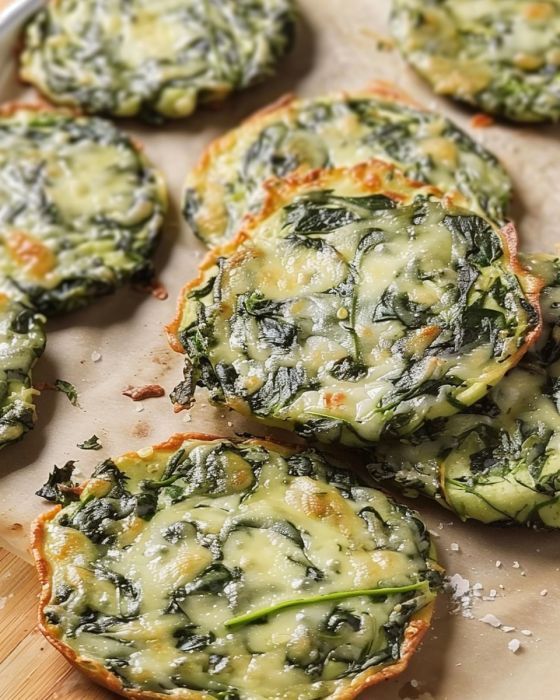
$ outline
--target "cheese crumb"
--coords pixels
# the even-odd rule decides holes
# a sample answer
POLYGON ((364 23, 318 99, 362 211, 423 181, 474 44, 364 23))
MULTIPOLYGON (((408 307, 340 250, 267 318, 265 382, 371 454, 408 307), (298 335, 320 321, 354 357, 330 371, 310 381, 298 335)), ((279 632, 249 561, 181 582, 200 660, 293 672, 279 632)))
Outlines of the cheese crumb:
POLYGON ((488 614, 478 620, 495 628, 496 628, 500 627, 502 623, 501 622, 495 615, 491 614, 488 614))
POLYGON ((91 360, 95 363, 99 362, 102 358, 102 354, 97 351, 92 351, 91 356, 91 360))
POLYGON ((508 648, 511 652, 515 653, 519 650, 521 646, 521 642, 517 639, 514 638, 508 642, 508 648))
POLYGON ((148 458, 152 456, 154 451, 153 447, 149 447, 143 448, 137 451, 138 456, 143 459, 148 458))
POLYGON ((515 627, 513 626, 502 625, 501 628, 502 631, 506 633, 509 633, 515 630, 515 627))
POLYGON ((499 560, 497 560, 495 564, 496 568, 501 568, 502 566, 502 562, 499 560))
POLYGON ((456 552, 460 551, 460 549, 459 544, 458 544, 454 542, 452 544, 451 542, 450 548, 451 550, 456 552))
POLYGON ((518 561, 514 561, 512 565, 513 568, 518 569, 520 568, 520 565, 518 561))
POLYGON ((543 589, 540 593, 540 595, 544 597, 545 596, 548 594, 548 590, 547 589, 543 589))
POLYGON ((521 629, 521 634, 522 634, 529 637, 533 635, 532 631, 527 629, 523 629, 522 631, 521 629))

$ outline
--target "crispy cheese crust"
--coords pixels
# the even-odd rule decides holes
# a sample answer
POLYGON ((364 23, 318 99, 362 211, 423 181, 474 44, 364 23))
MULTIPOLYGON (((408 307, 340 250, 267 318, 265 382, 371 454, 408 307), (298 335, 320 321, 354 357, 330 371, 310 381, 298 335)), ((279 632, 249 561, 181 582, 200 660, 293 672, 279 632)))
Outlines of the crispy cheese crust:
POLYGON ((26 27, 21 58, 21 77, 34 85, 53 102, 80 107, 89 112, 126 117, 138 115, 149 120, 189 116, 200 103, 221 101, 233 91, 243 89, 272 75, 279 60, 291 47, 296 20, 293 0, 222 0, 215 2, 200 0, 159 0, 156 6, 152 0, 130 0, 124 4, 119 0, 52 0, 26 27))
POLYGON ((166 189, 161 177, 148 161, 137 144, 106 120, 84 117, 68 110, 54 110, 46 105, 10 103, 0 107, 0 204, 3 214, 0 224, 0 275, 9 279, 26 292, 40 311, 49 315, 83 306, 96 297, 110 292, 128 280, 148 281, 153 272, 151 259, 167 205, 166 189))
POLYGON ((523 122, 556 121, 560 118, 560 0, 533 1, 505 0, 393 0, 392 30, 406 59, 440 94, 447 95, 476 106, 487 112, 523 122))
POLYGON ((265 195, 263 184, 267 179, 323 167, 352 166, 372 158, 380 158, 396 165, 410 178, 434 185, 444 191, 458 190, 464 195, 470 208, 500 223, 504 221, 511 193, 510 179, 495 157, 442 115, 425 110, 390 84, 376 82, 366 90, 301 100, 289 95, 253 115, 239 127, 212 142, 186 180, 183 212, 194 232, 209 246, 223 243, 235 234, 246 211, 258 212, 265 195))
POLYGON ((227 595, 235 609, 293 597, 300 585, 305 596, 350 587, 374 587, 381 579, 402 585, 412 581, 439 580, 430 538, 414 513, 392 503, 382 493, 362 486, 354 475, 334 468, 315 452, 255 439, 239 443, 204 434, 177 435, 148 451, 127 454, 100 467, 82 491, 81 501, 62 510, 58 507, 40 517, 33 526, 33 550, 42 586, 39 614, 40 628, 50 642, 72 663, 97 682, 127 698, 199 700, 217 698, 299 700, 323 697, 344 700, 355 698, 364 689, 402 672, 428 628, 433 608, 433 592, 427 590, 391 594, 378 599, 358 597, 288 609, 224 635, 218 619, 233 615, 223 607, 223 595, 227 595), (176 469, 174 483, 159 487, 158 504, 154 514, 139 516, 137 511, 93 532, 87 526, 85 512, 114 503, 119 485, 138 503, 163 474, 169 479, 176 469), (159 564, 142 578, 140 600, 136 613, 109 621, 111 586, 120 586, 122 604, 146 566, 123 570, 121 563, 155 540, 162 531, 166 548, 173 550, 171 559, 160 546, 159 564), (234 559, 240 568, 233 579, 244 582, 237 595, 218 581, 201 585, 202 555, 218 562, 205 571, 230 568, 234 559), (335 570, 327 562, 331 539, 351 546, 335 570), (276 567, 266 572, 251 553, 253 546, 260 561, 271 555, 261 548, 266 537, 277 554, 276 567), (175 606, 151 617, 151 596, 170 596, 175 606), (336 627, 337 633, 324 649, 314 630, 324 624, 336 627), (388 621, 397 628, 396 654, 379 651, 395 632, 381 626, 388 621), (351 645, 368 649, 369 658, 378 663, 352 662, 351 645), (244 654, 263 667, 267 682, 244 667, 244 654), (126 640, 115 664, 115 658, 102 657, 120 639, 126 640), (293 589, 294 570, 305 562, 302 581, 293 589), (347 651, 334 662, 337 634, 347 651), (193 472, 177 476, 189 458, 196 465, 193 472), (197 513, 197 537, 189 532, 191 514, 197 513), (234 648, 238 651, 230 666, 223 661, 234 648), (258 486, 266 484, 267 498, 262 500, 258 486), (218 664, 211 676, 200 670, 218 664), (314 493, 316 484, 318 500, 300 497, 314 493), (140 615, 141 627, 135 626, 133 614, 140 615), (149 577, 155 578, 156 592, 151 591, 149 577), (189 601, 189 584, 195 607, 188 607, 189 601), (319 667, 330 664, 326 678, 319 667), (370 617, 378 626, 367 631, 370 617), (181 500, 178 489, 190 490, 181 500), (362 574, 350 569, 354 560, 362 574), (371 574, 364 574, 370 558, 371 574), (85 569, 97 571, 93 579, 85 569), (375 637, 363 647, 370 633, 375 637), (316 655, 308 655, 316 643, 316 655), (284 666, 284 653, 291 661, 284 666), (167 501, 173 487, 173 502, 167 501))
POLYGON ((303 435, 354 445, 370 444, 389 434, 406 434, 420 427, 424 420, 452 414, 480 399, 518 361, 540 333, 538 297, 541 283, 518 264, 514 226, 508 225, 501 231, 465 208, 460 195, 442 196, 435 188, 411 182, 385 162, 373 162, 346 169, 312 172, 269 183, 262 213, 249 218, 234 242, 211 251, 202 265, 199 277, 187 285, 180 295, 177 318, 167 327, 173 349, 187 352, 186 380, 175 392, 175 403, 189 406, 196 382, 209 389, 213 400, 274 425, 295 428, 303 435))

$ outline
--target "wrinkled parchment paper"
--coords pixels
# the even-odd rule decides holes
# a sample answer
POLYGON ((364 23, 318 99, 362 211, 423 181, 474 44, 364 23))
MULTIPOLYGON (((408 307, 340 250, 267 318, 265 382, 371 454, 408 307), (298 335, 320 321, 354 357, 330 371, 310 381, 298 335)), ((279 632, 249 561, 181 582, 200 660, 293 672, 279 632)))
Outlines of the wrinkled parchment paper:
MULTIPOLYGON (((147 152, 168 178, 172 206, 157 257, 159 275, 170 295, 164 302, 137 291, 123 290, 82 311, 50 322, 47 351, 35 370, 36 382, 50 382, 60 378, 77 385, 80 407, 73 407, 63 394, 47 391, 38 399, 39 423, 27 439, 0 452, 0 544, 29 560, 28 531, 31 521, 45 506, 34 494, 54 465, 78 458, 79 477, 85 477, 101 459, 162 441, 174 432, 199 431, 222 435, 248 430, 263 436, 264 428, 208 406, 203 393, 190 413, 174 414, 167 397, 135 403, 120 393, 129 385, 160 384, 169 392, 180 377, 183 360, 168 349, 162 326, 172 318, 180 286, 192 276, 205 250, 182 223, 178 209, 182 180, 210 139, 232 127, 256 109, 291 90, 305 97, 335 90, 359 88, 374 79, 392 80, 422 103, 446 113, 498 155, 514 178, 516 197, 514 211, 524 249, 555 251, 560 215, 560 127, 495 125, 480 130, 469 127, 472 114, 438 97, 408 69, 396 51, 386 47, 389 0, 299 0, 302 15, 296 49, 282 65, 278 78, 234 98, 218 111, 202 111, 185 122, 156 128, 123 122, 123 127, 143 141, 147 152), (104 450, 86 453, 75 446, 96 433, 104 450)), ((401 700, 517 700, 558 698, 560 693, 560 572, 560 534, 469 525, 427 501, 413 501, 432 530, 444 565, 458 586, 471 586, 463 601, 453 602, 449 594, 441 596, 432 630, 407 672, 398 679, 364 693, 364 699, 401 700), (507 647, 515 638, 522 643, 516 654, 507 647), (482 622, 481 618, 506 627, 510 631, 482 622)), ((31 98, 33 93, 17 84, 13 59, 3 59, 1 50, 14 39, 6 34, 0 37, 0 95, 2 100, 31 98)))

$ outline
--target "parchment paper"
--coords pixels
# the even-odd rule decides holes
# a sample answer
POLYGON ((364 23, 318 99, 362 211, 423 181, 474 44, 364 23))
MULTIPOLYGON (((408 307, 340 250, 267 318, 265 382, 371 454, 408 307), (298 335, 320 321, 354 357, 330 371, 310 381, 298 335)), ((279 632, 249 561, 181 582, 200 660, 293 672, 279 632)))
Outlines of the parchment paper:
MULTIPOLYGON (((146 151, 167 176, 171 195, 171 209, 157 259, 161 279, 170 294, 166 302, 126 289, 78 313, 50 322, 47 350, 34 372, 36 381, 51 382, 60 377, 78 387, 80 408, 73 407, 63 395, 45 391, 38 401, 39 423, 25 440, 0 452, 0 544, 29 560, 28 527, 44 505, 34 494, 54 465, 79 458, 79 476, 85 477, 100 459, 164 440, 173 432, 195 430, 231 436, 235 430, 264 435, 263 428, 207 406, 203 393, 189 415, 173 413, 167 397, 135 403, 120 393, 129 384, 161 383, 168 392, 181 377, 182 359, 168 349, 162 326, 172 318, 178 290, 193 274, 205 250, 182 223, 178 210, 182 180, 211 138, 236 125, 245 116, 288 91, 309 96, 335 90, 359 88, 374 79, 392 80, 422 103, 446 113, 497 154, 512 175, 516 190, 515 214, 525 249, 554 251, 560 214, 560 128, 498 125, 483 129, 470 128, 471 113, 437 97, 408 69, 395 50, 378 50, 378 40, 387 36, 388 0, 299 0, 302 16, 296 50, 282 65, 280 75, 268 84, 232 98, 220 111, 202 111, 186 122, 155 128, 123 122, 123 127, 145 142, 146 151), (75 446, 96 432, 104 451, 86 453, 75 446), (102 354, 101 360, 93 362, 92 351, 102 354)), ((432 631, 407 672, 397 680, 368 692, 362 697, 386 700, 492 700, 551 699, 559 697, 560 615, 560 533, 545 533, 461 523, 453 516, 424 500, 413 502, 434 533, 447 573, 462 575, 479 594, 467 600, 466 616, 449 612, 454 606, 448 595, 441 598, 432 631), (507 632, 479 621, 490 613, 513 631, 507 632), (522 642, 516 655, 507 646, 514 637, 522 642), (495 589, 495 600, 484 600, 495 589)), ((3 100, 33 96, 15 82, 13 62, 0 59, 0 95, 3 100)))

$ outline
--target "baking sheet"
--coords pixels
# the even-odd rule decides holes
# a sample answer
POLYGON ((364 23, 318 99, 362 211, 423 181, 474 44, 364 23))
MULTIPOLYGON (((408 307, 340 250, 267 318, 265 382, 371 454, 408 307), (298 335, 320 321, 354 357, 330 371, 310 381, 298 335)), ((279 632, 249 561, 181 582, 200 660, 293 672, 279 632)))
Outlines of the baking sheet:
MULTIPOLYGON (((524 249, 555 251, 560 210, 560 128, 496 125, 480 130, 469 125, 472 114, 436 97, 406 66, 396 51, 377 47, 387 35, 389 0, 299 0, 302 15, 296 49, 282 65, 278 79, 236 97, 219 111, 202 111, 185 122, 155 128, 124 122, 121 126, 144 142, 147 153, 164 172, 170 188, 171 206, 157 260, 160 277, 170 295, 164 302, 132 290, 123 290, 80 312, 50 322, 47 351, 35 369, 36 382, 51 382, 60 377, 77 385, 80 407, 73 407, 62 394, 45 391, 38 401, 39 423, 23 442, 0 451, 0 544, 29 560, 28 527, 44 505, 33 495, 54 465, 78 458, 79 476, 85 477, 100 459, 164 440, 173 432, 194 430, 229 435, 241 430, 263 435, 263 427, 207 406, 202 395, 190 414, 173 414, 168 398, 153 399, 137 404, 120 394, 127 385, 162 384, 169 392, 180 377, 183 360, 168 349, 162 326, 172 318, 178 290, 192 276, 205 250, 182 222, 178 209, 182 180, 209 141, 261 106, 291 90, 305 97, 335 90, 359 88, 374 79, 392 80, 419 101, 450 116, 498 155, 514 179, 516 194, 515 214, 524 249), (95 433, 100 437, 104 451, 86 453, 75 446, 95 433), (96 363, 91 353, 102 354, 96 363)), ((362 696, 387 700, 483 700, 540 698, 546 700, 558 697, 560 641, 556 632, 560 624, 559 534, 461 524, 454 516, 420 499, 414 503, 431 528, 448 573, 468 578, 471 588, 461 613, 449 596, 442 596, 431 633, 405 675, 362 696), (479 621, 490 613, 512 630, 507 632, 479 621), (507 646, 514 637, 522 642, 516 655, 507 646), (485 600, 495 589, 495 600, 485 600)), ((5 26, 0 32, 0 100, 33 98, 33 94, 15 81, 14 31, 5 26)), ((12 24, 20 19, 12 12, 12 24)))

